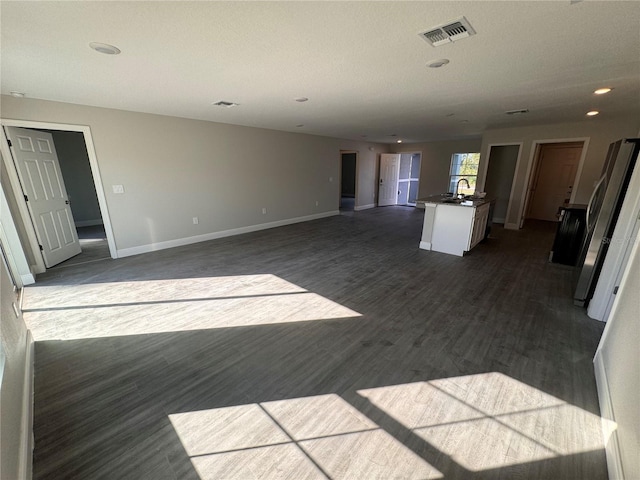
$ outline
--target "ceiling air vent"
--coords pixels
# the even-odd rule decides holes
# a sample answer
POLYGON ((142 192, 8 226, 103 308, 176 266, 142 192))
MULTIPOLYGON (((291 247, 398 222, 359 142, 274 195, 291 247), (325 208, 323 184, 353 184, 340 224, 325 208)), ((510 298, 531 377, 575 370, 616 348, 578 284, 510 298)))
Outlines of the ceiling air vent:
POLYGON ((423 39, 433 46, 439 46, 447 43, 456 41, 470 36, 476 33, 464 16, 459 19, 433 28, 419 34, 423 39))
POLYGON ((225 101, 219 101, 213 103, 214 106, 218 106, 228 108, 234 107, 239 105, 239 104, 231 102, 225 101))
POLYGON ((505 114, 510 115, 514 115, 525 114, 529 112, 529 110, 527 109, 518 109, 514 110, 506 111, 505 114))

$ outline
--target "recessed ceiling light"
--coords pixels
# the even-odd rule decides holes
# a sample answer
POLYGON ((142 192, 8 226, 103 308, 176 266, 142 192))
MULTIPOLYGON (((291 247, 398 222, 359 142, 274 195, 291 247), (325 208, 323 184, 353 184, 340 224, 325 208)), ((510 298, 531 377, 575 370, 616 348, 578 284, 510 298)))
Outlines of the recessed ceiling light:
POLYGON ((599 95, 605 94, 610 92, 612 89, 608 87, 603 87, 605 88, 600 88, 594 91, 594 94, 599 95))
POLYGON ((447 59, 436 59, 438 60, 433 60, 427 63, 427 66, 431 68, 439 68, 450 63, 451 62, 447 59))
POLYGON ((585 114, 588 116, 595 116, 599 114, 601 112, 594 110, 590 111, 585 114))
POLYGON ((397 143, 402 143, 402 141, 400 138, 398 141, 397 139, 397 143))
POLYGON ((11 91, 10 94, 12 97, 19 98, 23 98, 25 97, 25 93, 16 91, 11 91))
POLYGON ((309 100, 307 97, 296 97, 294 100, 297 102, 301 103, 305 102, 309 100))
POLYGON ((94 42, 89 43, 89 47, 100 53, 111 55, 116 55, 121 53, 120 49, 112 45, 102 43, 94 42))

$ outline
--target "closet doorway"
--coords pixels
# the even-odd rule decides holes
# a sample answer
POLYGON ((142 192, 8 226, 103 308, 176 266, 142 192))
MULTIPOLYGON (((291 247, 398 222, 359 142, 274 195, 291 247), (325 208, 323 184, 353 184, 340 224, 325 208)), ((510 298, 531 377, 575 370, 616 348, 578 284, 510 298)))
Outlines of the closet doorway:
POLYGON ((357 160, 358 152, 354 151, 341 151, 341 185, 340 208, 341 211, 354 211, 355 207, 357 186, 357 160))

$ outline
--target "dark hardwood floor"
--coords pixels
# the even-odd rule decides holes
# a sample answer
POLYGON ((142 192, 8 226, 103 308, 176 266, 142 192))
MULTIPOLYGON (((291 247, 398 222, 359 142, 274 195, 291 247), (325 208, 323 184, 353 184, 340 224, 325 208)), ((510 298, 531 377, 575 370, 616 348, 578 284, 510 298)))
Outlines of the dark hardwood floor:
POLYGON ((404 207, 385 207, 127 258, 52 269, 25 291, 25 318, 36 338, 34 479, 48 479, 356 479, 607 479, 592 358, 604 326, 572 304, 572 268, 547 262, 555 225, 531 221, 523 231, 506 231, 494 225, 492 236, 463 258, 419 250, 423 211, 404 207))

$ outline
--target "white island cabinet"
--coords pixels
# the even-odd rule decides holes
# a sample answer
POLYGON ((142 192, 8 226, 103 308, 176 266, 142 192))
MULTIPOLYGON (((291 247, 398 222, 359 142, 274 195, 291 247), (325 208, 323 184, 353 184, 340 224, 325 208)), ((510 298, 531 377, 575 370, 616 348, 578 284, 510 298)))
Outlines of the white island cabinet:
POLYGON ((445 203, 440 197, 430 198, 419 200, 425 204, 425 214, 422 238, 420 244, 420 248, 459 256, 463 255, 474 247, 484 238, 490 210, 490 202, 486 200, 471 201, 468 205, 452 203, 445 203))

